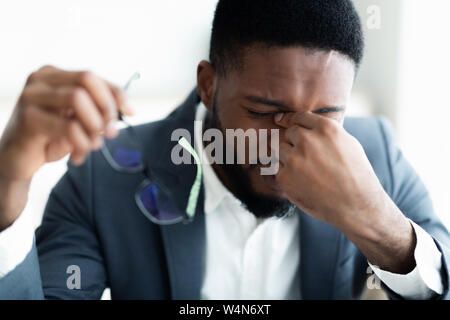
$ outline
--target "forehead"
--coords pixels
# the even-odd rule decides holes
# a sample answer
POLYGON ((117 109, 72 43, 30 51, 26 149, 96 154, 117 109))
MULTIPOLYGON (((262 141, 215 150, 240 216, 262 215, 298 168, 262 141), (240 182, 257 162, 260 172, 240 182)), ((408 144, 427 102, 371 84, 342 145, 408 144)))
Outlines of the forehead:
POLYGON ((345 104, 350 94, 353 83, 355 68, 352 61, 336 51, 324 51, 307 49, 302 47, 270 48, 253 47, 244 51, 242 67, 229 72, 225 85, 230 96, 237 97, 253 94, 297 104, 300 100, 305 104, 322 103, 345 104))

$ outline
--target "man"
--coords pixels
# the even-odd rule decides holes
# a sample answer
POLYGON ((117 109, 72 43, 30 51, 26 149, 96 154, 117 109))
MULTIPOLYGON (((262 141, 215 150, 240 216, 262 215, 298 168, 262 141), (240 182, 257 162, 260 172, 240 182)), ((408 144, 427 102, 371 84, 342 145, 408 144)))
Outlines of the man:
MULTIPOLYGON (((110 287, 112 298, 177 299, 346 299, 359 297, 364 288, 369 266, 379 276, 390 297, 401 299, 448 299, 449 234, 434 212, 427 191, 417 175, 393 143, 390 126, 382 119, 344 119, 345 109, 363 52, 363 38, 360 21, 350 0, 300 0, 223 0, 218 3, 213 24, 209 62, 200 62, 197 73, 197 87, 180 107, 164 120, 134 128, 135 138, 144 145, 145 172, 121 172, 112 167, 103 153, 92 152, 118 135, 113 123, 119 112, 130 114, 124 94, 120 89, 88 72, 69 72, 46 66, 30 76, 0 142, 0 277, 0 298, 64 298, 98 299, 106 286, 110 287), (245 163, 210 163, 175 164, 172 157, 179 138, 172 141, 173 131, 182 128, 192 137, 212 128, 225 134, 228 129, 279 129, 279 170, 271 175, 262 175, 260 170, 268 166, 261 159, 254 165, 247 156, 245 163), (35 242, 30 231, 27 239, 17 239, 26 225, 20 215, 26 203, 28 187, 33 174, 45 163, 62 158, 67 154, 72 155, 69 169, 52 191, 35 242), (167 190, 168 215, 183 207, 190 212, 190 222, 166 225, 157 221, 142 201, 142 193, 135 192, 150 173, 152 186, 167 190), (192 207, 192 192, 199 171, 204 172, 198 201, 192 207), (79 283, 71 284, 69 278, 73 270, 78 271, 79 283), (203 121, 203 128, 194 125, 195 120, 203 121)), ((209 145, 197 139, 192 145, 201 155, 209 145)))

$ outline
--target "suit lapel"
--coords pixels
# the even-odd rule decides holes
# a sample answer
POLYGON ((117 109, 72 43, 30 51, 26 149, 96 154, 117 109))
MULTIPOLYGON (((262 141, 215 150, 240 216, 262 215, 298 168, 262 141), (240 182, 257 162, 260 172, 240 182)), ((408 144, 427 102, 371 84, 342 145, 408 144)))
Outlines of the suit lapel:
POLYGON ((183 299, 196 300, 201 298, 200 294, 204 270, 205 234, 205 218, 203 212, 203 195, 201 205, 197 205, 196 215, 194 220, 187 224, 178 224, 167 226, 161 226, 161 232, 166 256, 167 266, 169 273, 172 299, 183 299))
MULTIPOLYGON (((205 243, 205 226, 203 206, 204 200, 204 191, 202 186, 193 221, 189 223, 179 223, 174 225, 160 226, 166 258, 170 281, 172 299, 200 299, 200 292, 203 278, 205 243)), ((156 154, 150 149, 147 159, 152 159, 151 171, 154 178, 172 192, 172 198, 179 208, 185 208, 188 200, 191 187, 195 179, 196 171, 196 165, 193 159, 191 164, 185 164, 175 165, 171 159, 171 152, 177 141, 171 141, 171 135, 174 130, 180 128, 185 128, 191 135, 191 145, 194 145, 194 123, 196 106, 201 101, 195 88, 183 104, 170 115, 164 127, 164 131, 157 137, 162 148, 156 154)))
POLYGON ((301 291, 302 299, 308 300, 315 299, 332 299, 337 258, 338 258, 340 232, 335 228, 310 216, 303 212, 300 212, 300 255, 301 291))

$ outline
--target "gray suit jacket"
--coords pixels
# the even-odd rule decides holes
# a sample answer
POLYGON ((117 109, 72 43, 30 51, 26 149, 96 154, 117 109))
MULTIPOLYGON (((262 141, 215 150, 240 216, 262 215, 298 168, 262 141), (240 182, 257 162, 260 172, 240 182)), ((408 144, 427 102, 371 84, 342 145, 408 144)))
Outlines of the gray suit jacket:
MULTIPOLYGON (((99 299, 105 287, 110 287, 112 299, 199 299, 204 267, 205 227, 202 189, 194 221, 188 224, 161 226, 154 224, 141 213, 134 200, 135 191, 145 177, 141 174, 128 174, 115 172, 105 160, 101 152, 91 154, 84 165, 77 167, 71 166, 51 192, 41 225, 36 232, 36 242, 24 261, 0 281, 0 299, 99 299), (69 265, 78 265, 81 271, 81 289, 68 289, 66 283, 69 276, 66 272, 69 265)), ((378 177, 386 191, 404 214, 425 229, 434 239, 437 246, 442 253, 442 275, 445 290, 443 295, 435 298, 449 298, 448 283, 448 266, 450 262, 450 240, 449 233, 435 214, 427 191, 420 179, 392 141, 391 129, 386 121, 380 118, 373 119, 347 118, 345 127, 362 145, 378 177)), ((358 298, 365 286, 367 275, 367 261, 358 249, 335 228, 311 217, 300 211, 300 252, 301 294, 304 299, 347 299, 358 298)), ((199 97, 195 89, 184 103, 163 120, 135 127, 141 139, 148 147, 145 156, 146 162, 166 185, 172 186, 173 200, 182 207, 186 205, 190 187, 195 177, 195 165, 174 165, 170 159, 170 153, 175 143, 170 138, 172 131, 178 128, 188 128, 193 138, 193 122, 199 97)), ((400 298, 393 293, 387 290, 392 298, 400 298)))

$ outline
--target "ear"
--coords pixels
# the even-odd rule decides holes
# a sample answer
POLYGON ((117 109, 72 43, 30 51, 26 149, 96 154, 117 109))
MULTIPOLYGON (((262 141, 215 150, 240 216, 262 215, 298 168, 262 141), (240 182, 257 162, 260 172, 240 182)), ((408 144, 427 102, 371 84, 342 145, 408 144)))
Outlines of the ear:
POLYGON ((212 110, 213 106, 213 102, 215 89, 216 85, 216 72, 213 67, 208 61, 202 60, 199 64, 197 70, 197 84, 198 92, 205 106, 208 110, 212 110))

